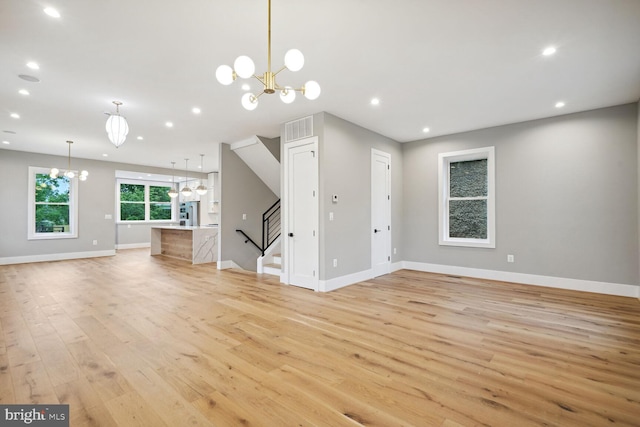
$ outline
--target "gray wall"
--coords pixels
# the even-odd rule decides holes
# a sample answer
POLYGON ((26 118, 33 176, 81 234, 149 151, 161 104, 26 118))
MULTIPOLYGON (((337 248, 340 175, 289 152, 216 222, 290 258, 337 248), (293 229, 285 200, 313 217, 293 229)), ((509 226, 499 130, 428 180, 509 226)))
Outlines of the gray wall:
POLYGON ((32 166, 49 168, 55 166, 64 168, 68 158, 63 157, 6 150, 0 150, 0 167, 4 183, 0 188, 0 198, 2 205, 0 212, 0 257, 12 257, 113 250, 115 245, 115 235, 114 220, 104 220, 105 214, 110 214, 114 217, 115 195, 114 187, 115 177, 114 169, 103 162, 72 158, 72 168, 88 170, 90 174, 86 182, 79 182, 78 204, 78 239, 27 240, 28 220, 28 167, 32 166), (97 246, 92 244, 92 240, 98 240, 97 246))
MULTIPOLYGON (((36 256, 40 255, 113 250, 116 244, 129 244, 148 243, 150 239, 150 224, 132 225, 130 229, 125 225, 116 226, 116 188, 115 170, 123 170, 172 175, 171 169, 158 168, 128 164, 72 158, 72 168, 77 169, 85 169, 90 172, 87 181, 79 183, 79 233, 77 239, 27 240, 28 202, 28 166, 48 167, 56 166, 64 169, 68 161, 65 157, 23 152, 3 149, 0 153, 0 170, 5 181, 12 184, 0 186, 0 197, 2 209, 0 209, 0 257, 36 256), (113 218, 109 220, 104 219, 107 213, 113 218), (98 244, 94 246, 92 240, 97 240, 98 244)), ((196 178, 207 176, 195 173, 196 178)))
POLYGON ((404 260, 427 263, 635 285, 639 283, 639 261, 638 126, 638 104, 620 106, 435 138, 403 144, 404 164, 404 260), (496 249, 448 247, 438 245, 437 153, 495 145, 496 153, 496 249), (507 254, 515 254, 515 263, 506 263, 507 254))
POLYGON ((265 137, 257 136, 262 142, 265 146, 273 155, 279 162, 281 162, 280 155, 281 157, 280 137, 278 137, 271 139, 265 137))
MULTIPOLYGON (((321 113, 322 119, 314 115, 314 133, 319 136, 319 158, 320 260, 320 280, 327 280, 346 275, 365 271, 371 268, 371 149, 374 148, 391 154, 392 236, 392 247, 402 247, 402 153, 400 144, 388 138, 327 113, 321 113), (332 202, 332 194, 336 194, 340 197, 338 203, 332 202), (334 212, 334 221, 329 221, 329 212, 334 212), (332 259, 338 259, 338 266, 333 268, 332 259)), ((392 255, 392 262, 401 260, 401 251, 396 255, 392 255)))
POLYGON ((233 261, 245 270, 257 271, 256 260, 262 254, 250 243, 245 244, 243 236, 234 230, 241 229, 259 245, 261 244, 262 222, 262 213, 279 199, 246 164, 230 148, 229 144, 220 144, 220 168, 219 172, 220 190, 220 217, 219 240, 222 261, 233 261), (243 214, 247 214, 247 220, 242 219, 243 214))

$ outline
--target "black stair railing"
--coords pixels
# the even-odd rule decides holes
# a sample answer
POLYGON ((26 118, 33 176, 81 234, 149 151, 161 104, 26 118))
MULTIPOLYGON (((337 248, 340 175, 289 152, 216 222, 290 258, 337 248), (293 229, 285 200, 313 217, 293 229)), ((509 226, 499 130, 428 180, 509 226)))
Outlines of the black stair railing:
POLYGON ((246 238, 245 243, 251 242, 261 253, 263 257, 266 251, 275 241, 280 236, 281 230, 281 207, 280 200, 278 200, 262 214, 262 243, 260 246, 254 241, 242 230, 236 228, 236 232, 240 233, 246 238))
POLYGON ((269 246, 280 236, 281 228, 281 205, 280 200, 278 200, 262 214, 262 248, 263 246, 262 254, 264 257, 264 253, 269 246))

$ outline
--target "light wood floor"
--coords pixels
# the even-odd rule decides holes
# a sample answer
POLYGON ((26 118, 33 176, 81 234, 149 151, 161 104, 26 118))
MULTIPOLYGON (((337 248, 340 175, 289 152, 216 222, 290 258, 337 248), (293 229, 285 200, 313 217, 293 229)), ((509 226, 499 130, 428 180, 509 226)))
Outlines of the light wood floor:
POLYGON ((72 426, 362 426, 640 426, 640 300, 404 271, 325 294, 281 285, 273 278, 237 271, 217 271, 213 265, 194 265, 162 257, 150 257, 147 250, 127 250, 114 257, 20 265, 0 266, 0 403, 69 403, 72 426))

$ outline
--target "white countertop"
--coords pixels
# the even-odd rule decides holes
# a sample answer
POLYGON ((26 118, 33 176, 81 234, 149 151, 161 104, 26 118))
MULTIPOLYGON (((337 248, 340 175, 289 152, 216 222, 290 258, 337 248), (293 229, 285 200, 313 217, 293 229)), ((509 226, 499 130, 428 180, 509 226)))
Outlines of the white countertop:
POLYGON ((196 230, 200 230, 204 229, 206 230, 213 229, 217 229, 219 225, 213 225, 193 226, 189 226, 169 225, 154 225, 156 226, 151 226, 151 228, 160 229, 183 230, 189 230, 191 231, 196 230))

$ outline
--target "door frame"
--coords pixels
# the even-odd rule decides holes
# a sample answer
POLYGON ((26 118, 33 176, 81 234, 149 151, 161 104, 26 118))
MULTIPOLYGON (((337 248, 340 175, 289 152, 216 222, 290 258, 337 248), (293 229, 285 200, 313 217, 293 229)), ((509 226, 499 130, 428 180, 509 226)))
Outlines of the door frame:
POLYGON ((371 199, 371 267, 374 277, 391 273, 392 242, 391 215, 391 158, 391 154, 383 151, 372 148, 371 151, 371 179, 370 183, 371 199), (377 155, 378 156, 386 158, 388 166, 386 177, 386 183, 388 190, 388 202, 386 205, 386 211, 385 213, 388 219, 387 228, 388 226, 385 245, 387 249, 388 259, 383 268, 376 268, 375 262, 374 243, 374 234, 373 230, 374 226, 374 205, 373 201, 374 197, 374 189, 373 185, 374 181, 374 163, 377 155))
POLYGON ((289 158, 290 150, 301 146, 311 144, 316 153, 317 170, 316 183, 316 206, 314 207, 316 212, 316 222, 315 226, 318 245, 315 252, 315 275, 313 289, 316 293, 319 289, 319 278, 320 274, 319 267, 319 255, 320 251, 319 244, 320 239, 319 232, 319 167, 318 136, 298 140, 284 144, 283 149, 283 178, 282 186, 283 190, 282 205, 283 224, 282 229, 283 242, 281 283, 291 285, 295 285, 291 280, 291 271, 289 267, 291 264, 289 257, 290 249, 290 243, 287 237, 289 233, 289 218, 290 192, 289 183, 290 167, 289 158))

